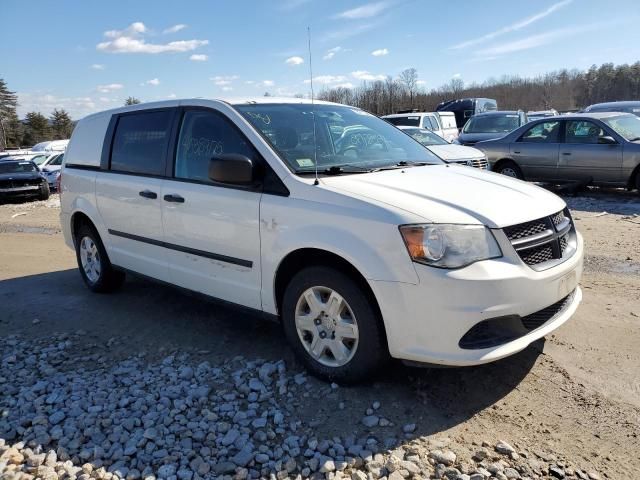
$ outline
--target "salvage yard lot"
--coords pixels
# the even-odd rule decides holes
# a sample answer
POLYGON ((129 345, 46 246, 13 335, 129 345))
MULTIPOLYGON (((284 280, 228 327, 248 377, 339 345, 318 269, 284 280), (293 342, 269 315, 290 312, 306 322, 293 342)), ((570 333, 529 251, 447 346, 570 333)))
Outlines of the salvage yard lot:
POLYGON ((640 476, 640 202, 636 193, 591 191, 566 200, 585 239, 584 299, 575 316, 551 336, 511 358, 479 368, 415 369, 395 363, 368 384, 347 388, 329 385, 307 376, 288 348, 279 326, 141 279, 128 278, 123 290, 113 295, 94 295, 85 288, 76 269, 74 253, 64 245, 58 222, 58 199, 0 206, 0 453, 10 451, 17 469, 44 462, 47 468, 78 472, 63 462, 69 458, 94 478, 110 478, 100 467, 128 478, 142 478, 154 473, 161 477, 195 478, 229 474, 238 478, 274 474, 281 478, 322 471, 322 478, 381 476, 428 478, 437 472, 456 478, 459 472, 492 471, 497 478, 554 477, 630 479, 640 476), (3 448, 2 439, 10 445, 24 440, 33 451, 3 448), (56 457, 39 458, 38 444, 43 452, 57 449, 56 457), (512 445, 517 455, 504 446, 493 449, 501 439, 512 445))

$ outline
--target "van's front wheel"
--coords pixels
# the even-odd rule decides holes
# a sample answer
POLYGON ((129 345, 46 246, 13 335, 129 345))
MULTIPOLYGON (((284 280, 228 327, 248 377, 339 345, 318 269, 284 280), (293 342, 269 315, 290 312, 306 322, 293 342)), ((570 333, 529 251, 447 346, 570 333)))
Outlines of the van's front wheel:
POLYGON ((311 267, 301 271, 292 278, 285 292, 282 307, 283 327, 287 338, 297 356, 313 374, 330 381, 349 383, 363 380, 377 368, 388 355, 384 334, 376 310, 361 287, 350 278, 339 271, 324 267, 311 267))

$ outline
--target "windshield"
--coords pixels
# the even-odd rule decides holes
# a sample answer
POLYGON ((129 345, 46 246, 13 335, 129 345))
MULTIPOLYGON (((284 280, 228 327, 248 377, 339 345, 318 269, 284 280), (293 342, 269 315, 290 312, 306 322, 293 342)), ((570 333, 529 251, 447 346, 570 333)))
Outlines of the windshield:
POLYGON ((49 155, 37 155, 31 158, 32 163, 33 162, 37 165, 41 165, 47 160, 48 156, 49 155))
POLYGON ((403 129, 403 131, 408 134, 415 140, 425 146, 438 145, 446 145, 450 144, 438 135, 428 130, 415 128, 416 129, 403 129))
POLYGON ((312 172, 316 169, 313 157, 317 157, 318 169, 325 170, 335 166, 350 166, 369 169, 388 167, 402 162, 415 163, 443 164, 441 160, 407 135, 385 121, 356 108, 336 105, 286 104, 252 104, 235 107, 269 142, 281 157, 296 173, 312 172), (315 117, 315 149, 314 146, 314 115, 315 117))
POLYGON ((475 116, 470 119, 469 120, 463 129, 463 133, 506 133, 511 131, 520 126, 519 114, 505 114, 503 115, 489 115, 475 116))
POLYGON ((394 125, 410 126, 414 126, 418 127, 420 123, 420 116, 404 116, 400 117, 387 117, 383 119, 394 125))
POLYGON ((636 141, 640 140, 640 118, 634 115, 628 114, 629 115, 624 115, 602 119, 604 123, 613 129, 617 133, 629 141, 636 141))
POLYGON ((0 165, 0 174, 11 173, 34 172, 38 170, 35 165, 30 162, 2 162, 0 165))

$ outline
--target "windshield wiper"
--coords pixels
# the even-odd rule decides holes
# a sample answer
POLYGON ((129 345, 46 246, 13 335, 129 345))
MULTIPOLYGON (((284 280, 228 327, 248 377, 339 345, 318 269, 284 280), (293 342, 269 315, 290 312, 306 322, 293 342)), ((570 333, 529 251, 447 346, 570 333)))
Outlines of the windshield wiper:
POLYGON ((369 173, 377 171, 379 169, 366 167, 362 167, 354 165, 345 164, 343 165, 334 165, 321 171, 322 173, 330 175, 337 175, 345 173, 369 173))

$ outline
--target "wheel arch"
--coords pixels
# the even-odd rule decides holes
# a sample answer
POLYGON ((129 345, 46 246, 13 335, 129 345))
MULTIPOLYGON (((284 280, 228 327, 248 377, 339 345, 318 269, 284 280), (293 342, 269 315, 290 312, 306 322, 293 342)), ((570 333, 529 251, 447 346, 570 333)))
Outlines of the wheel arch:
POLYGON ((492 171, 497 172, 498 168, 503 165, 507 163, 512 163, 518 166, 516 162, 511 158, 507 157, 503 157, 494 163, 492 170, 492 171))
POLYGON ((387 334, 383 317, 378 301, 369 283, 361 272, 350 262, 339 255, 326 250, 315 248, 300 248, 289 253, 284 257, 278 266, 274 279, 274 287, 273 291, 275 304, 279 315, 281 314, 283 301, 285 290, 291 279, 295 275, 305 268, 315 266, 322 266, 334 268, 354 280, 358 285, 364 291, 375 310, 383 332, 388 349, 387 334))
MULTIPOLYGON (((640 176, 640 164, 638 164, 634 169, 631 174, 629 178, 627 188, 630 190, 637 188, 638 184, 638 179, 640 176)), ((640 192, 640 187, 639 190, 640 192)))

